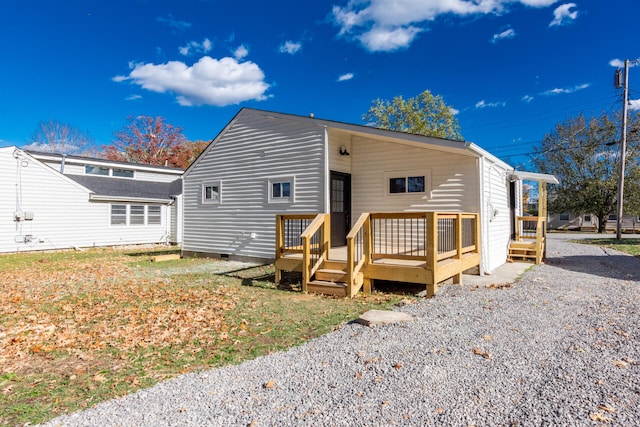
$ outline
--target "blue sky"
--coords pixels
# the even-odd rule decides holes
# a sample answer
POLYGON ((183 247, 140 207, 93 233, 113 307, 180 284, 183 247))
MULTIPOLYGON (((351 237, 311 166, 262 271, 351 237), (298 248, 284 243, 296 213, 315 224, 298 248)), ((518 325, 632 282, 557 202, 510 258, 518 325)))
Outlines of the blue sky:
MULTIPOLYGON (((456 112, 464 137, 518 167, 526 162, 526 154, 560 121, 583 112, 588 115, 620 109, 622 92, 612 86, 616 62, 640 57, 640 37, 637 28, 640 4, 637 0, 586 1, 522 0, 347 0, 320 1, 110 0, 4 0, 0 8, 0 94, 0 146, 29 144, 39 121, 56 120, 89 132, 98 145, 111 143, 114 133, 127 125, 127 116, 162 116, 171 124, 182 127, 189 140, 212 140, 242 106, 360 124, 374 98, 412 97, 427 89, 442 96, 456 112)), ((640 99, 640 69, 630 69, 630 99, 640 99)))

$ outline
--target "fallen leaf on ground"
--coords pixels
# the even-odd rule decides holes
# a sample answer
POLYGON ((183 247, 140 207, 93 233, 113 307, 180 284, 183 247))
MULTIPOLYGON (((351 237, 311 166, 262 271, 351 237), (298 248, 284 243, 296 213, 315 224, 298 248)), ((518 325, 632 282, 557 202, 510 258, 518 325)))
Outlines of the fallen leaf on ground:
POLYGON ((276 384, 276 380, 272 379, 268 381, 268 382, 264 384, 264 388, 269 389, 274 388, 276 384))
POLYGON ((615 409, 607 405, 598 405, 598 408, 607 412, 611 413, 615 412, 615 409))
POLYGON ((591 413, 590 416, 591 420, 595 421, 604 422, 606 423, 611 421, 610 419, 606 417, 601 413, 591 413))
POLYGON ((487 352, 485 352, 477 348, 473 348, 472 351, 474 354, 479 355, 486 359, 491 359, 491 354, 487 352))

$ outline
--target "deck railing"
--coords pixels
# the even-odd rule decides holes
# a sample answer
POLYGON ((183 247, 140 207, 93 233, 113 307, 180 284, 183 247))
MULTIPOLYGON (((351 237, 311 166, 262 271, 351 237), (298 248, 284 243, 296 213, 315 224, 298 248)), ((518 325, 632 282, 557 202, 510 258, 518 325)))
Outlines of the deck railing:
POLYGON ((370 262, 371 250, 371 246, 370 215, 367 213, 363 213, 353 226, 346 239, 347 243, 347 291, 349 296, 353 296, 359 289, 357 279, 363 267, 370 262))
MULTIPOLYGON (((285 214, 276 216, 276 260, 292 254, 302 254, 302 287, 305 292, 308 283, 315 272, 328 257, 329 251, 330 223, 328 214, 285 214)), ((275 281, 280 281, 278 276, 275 281)))
MULTIPOLYGON (((346 239, 347 243, 347 296, 353 296, 363 285, 366 291, 370 291, 370 279, 379 277, 369 275, 369 270, 377 267, 377 273, 384 275, 377 260, 386 265, 394 264, 399 268, 422 268, 422 273, 404 275, 405 281, 423 280, 428 283, 428 294, 434 295, 437 283, 450 277, 459 282, 463 270, 479 259, 479 226, 478 213, 401 212, 397 213, 363 213, 354 224, 346 239), (438 265, 450 259, 460 261, 457 265, 467 267, 459 268, 449 263, 445 269, 438 265), (471 259, 465 255, 472 252, 476 253, 471 259)), ((326 214, 310 215, 276 215, 276 261, 289 255, 292 260, 303 260, 294 268, 302 270, 302 287, 305 292, 315 272, 329 257, 330 216, 326 214)), ((391 273, 386 273, 386 280, 397 280, 391 273)), ((279 280, 279 272, 277 268, 275 280, 279 280)))

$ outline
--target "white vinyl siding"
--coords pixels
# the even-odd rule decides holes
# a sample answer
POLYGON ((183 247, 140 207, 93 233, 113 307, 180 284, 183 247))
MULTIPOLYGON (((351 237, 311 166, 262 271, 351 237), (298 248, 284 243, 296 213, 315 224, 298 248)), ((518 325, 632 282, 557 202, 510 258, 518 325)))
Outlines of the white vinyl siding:
POLYGON ((479 207, 478 197, 479 191, 476 164, 476 158, 413 146, 389 142, 375 141, 360 137, 354 137, 352 143, 352 222, 363 212, 439 211, 454 212, 477 212, 479 207), (425 176, 426 192, 395 194, 389 194, 389 179, 396 177, 425 176))
POLYGON ((326 175, 324 169, 324 128, 309 125, 294 118, 290 120, 272 117, 267 113, 254 112, 243 110, 227 127, 184 176, 184 216, 183 249, 187 251, 234 255, 262 258, 274 258, 275 216, 281 213, 315 213, 324 211, 324 182, 326 175), (279 177, 292 177, 295 181, 292 190, 296 197, 289 203, 269 203, 270 180, 279 177), (201 204, 201 184, 218 180, 223 182, 223 203, 219 205, 201 204))
POLYGON ((77 247, 111 246, 150 243, 163 243, 168 239, 170 222, 168 205, 156 205, 160 210, 162 219, 160 224, 131 227, 120 225, 111 225, 111 211, 112 203, 89 201, 89 191, 53 169, 27 155, 20 169, 20 175, 16 173, 16 161, 13 157, 14 147, 0 148, 0 192, 3 196, 3 201, 0 205, 0 252, 8 252, 63 249, 77 247), (13 222, 13 215, 16 208, 16 195, 19 191, 23 211, 34 212, 34 219, 30 221, 13 222), (31 244, 25 244, 21 239, 25 236, 32 236, 31 244))
MULTIPOLYGON (((483 242, 483 267, 485 272, 490 272, 506 262, 511 234, 511 213, 509 203, 509 186, 507 178, 508 171, 502 166, 486 158, 483 162, 484 168, 484 195, 484 204, 480 210, 483 226, 481 238, 483 242)), ((522 207, 521 203, 522 185, 521 181, 516 181, 516 215, 520 215, 522 207)))

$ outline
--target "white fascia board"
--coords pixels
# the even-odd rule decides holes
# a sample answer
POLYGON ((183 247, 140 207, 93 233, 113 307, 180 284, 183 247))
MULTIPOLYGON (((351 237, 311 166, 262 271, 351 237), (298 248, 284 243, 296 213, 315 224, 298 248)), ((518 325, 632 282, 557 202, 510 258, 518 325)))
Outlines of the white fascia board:
POLYGON ((26 152, 18 148, 14 148, 19 154, 29 162, 32 162, 37 165, 49 171, 59 178, 64 180, 67 182, 91 195, 93 191, 82 185, 53 168, 37 159, 33 156, 26 152))
POLYGON ((525 180, 534 181, 540 181, 551 184, 558 184, 559 182, 557 178, 553 175, 549 174, 538 173, 522 171, 516 171, 514 170, 511 175, 515 179, 523 181, 525 180))
POLYGON ((119 196, 113 196, 90 194, 90 200, 95 201, 121 202, 127 202, 148 203, 163 204, 168 205, 174 201, 170 199, 146 198, 127 197, 119 196))
MULTIPOLYGON (((184 170, 161 166, 144 165, 133 163, 113 161, 105 159, 89 158, 78 158, 71 156, 64 156, 64 162, 67 164, 84 165, 88 164, 93 165, 98 165, 118 169, 130 169, 140 171, 159 173, 163 173, 171 175, 182 175, 183 171, 184 170)), ((61 163, 62 159, 61 155, 39 154, 30 154, 31 156, 40 160, 43 160, 61 163)))

